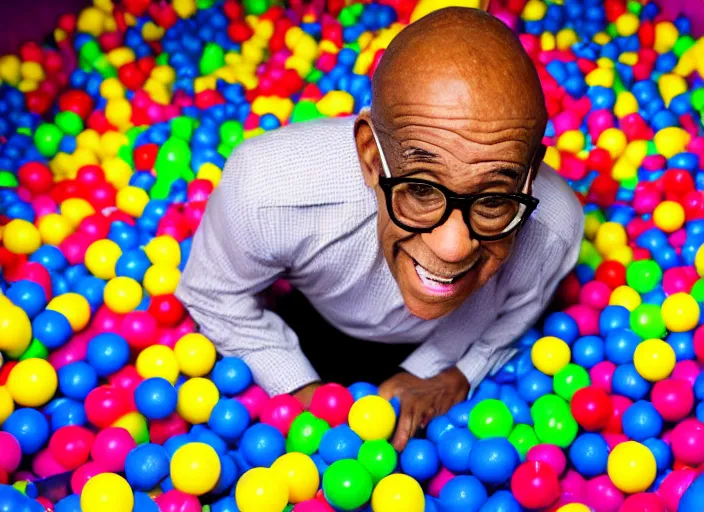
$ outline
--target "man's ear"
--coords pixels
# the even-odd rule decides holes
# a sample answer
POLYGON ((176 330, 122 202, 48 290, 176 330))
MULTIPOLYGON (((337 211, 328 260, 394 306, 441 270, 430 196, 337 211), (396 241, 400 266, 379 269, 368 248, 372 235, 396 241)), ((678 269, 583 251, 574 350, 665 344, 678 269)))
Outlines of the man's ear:
POLYGON ((355 122, 354 133, 360 165, 365 183, 370 188, 374 188, 378 185, 380 160, 371 126, 371 113, 369 109, 363 109, 359 114, 355 122))
POLYGON ((527 181, 525 184, 524 189, 527 194, 532 194, 532 186, 534 181, 537 176, 541 166, 544 159, 547 148, 544 144, 540 143, 537 149, 534 157, 532 161, 527 181))

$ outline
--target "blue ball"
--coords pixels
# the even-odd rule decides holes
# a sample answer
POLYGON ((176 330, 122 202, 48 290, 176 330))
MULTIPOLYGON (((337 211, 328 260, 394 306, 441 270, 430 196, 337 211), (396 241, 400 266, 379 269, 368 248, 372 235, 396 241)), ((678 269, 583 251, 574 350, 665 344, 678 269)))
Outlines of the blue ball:
POLYGON ((447 413, 448 418, 452 421, 452 423, 456 426, 466 427, 468 425, 469 417, 470 412, 473 407, 473 402, 467 400, 454 405, 450 408, 447 413))
POLYGON ((77 282, 77 280, 89 274, 87 268, 82 264, 77 264, 69 267, 64 271, 64 277, 68 282, 71 287, 77 282))
POLYGON ((660 436, 663 426, 663 419, 650 401, 641 400, 634 403, 625 410, 622 417, 623 433, 633 440, 641 442, 648 438, 660 436))
POLYGON ((221 395, 232 396, 239 394, 252 384, 252 375, 251 371, 244 361, 236 357, 225 357, 216 363, 212 371, 211 378, 218 389, 221 395))
POLYGON ((76 494, 72 494, 55 503, 54 508, 54 512, 82 512, 80 504, 80 496, 76 494))
POLYGON ((591 478, 606 472, 609 450, 608 444, 600 434, 592 433, 584 433, 576 438, 569 450, 569 458, 576 470, 585 478, 591 478))
POLYGON ((699 512, 702 508, 702 503, 704 503, 704 476, 698 476, 687 489, 682 496, 679 503, 678 512, 699 512))
POLYGON ((59 388, 62 394, 70 398, 80 401, 84 401, 86 397, 98 384, 98 376, 94 368, 84 361, 76 361, 66 365, 59 369, 58 374, 59 388))
POLYGON ((692 360, 696 357, 694 349, 692 332, 672 332, 667 336, 666 341, 674 350, 676 357, 676 361, 692 360))
POLYGON ((440 415, 432 419, 429 423, 426 429, 426 438, 436 444, 438 444, 441 437, 447 432, 455 428, 455 426, 448 416, 444 415, 440 415))
POLYGON ((603 361, 605 357, 605 344, 602 338, 598 336, 585 336, 578 339, 574 344, 572 348, 572 356, 575 363, 588 369, 603 361))
POLYGON ((251 419, 249 413, 244 405, 236 399, 220 399, 212 410, 208 423, 208 425, 214 432, 227 441, 232 442, 240 438, 250 424, 251 419))
POLYGON ((608 360, 618 365, 632 363, 634 354, 637 347, 642 341, 640 337, 632 331, 627 329, 615 329, 608 333, 605 342, 605 354, 608 360))
POLYGON ((700 371, 700 372, 695 381, 694 386, 694 393, 697 400, 700 401, 704 400, 704 371, 700 371))
POLYGON ((255 424, 247 429, 244 433, 241 440, 240 447, 247 461, 254 467, 270 467, 276 459, 285 453, 285 441, 284 437, 275 427, 265 424, 255 424))
POLYGON ((523 512, 523 508, 508 490, 499 490, 492 495, 479 510, 479 512, 523 512))
POLYGON ((211 512, 240 512, 239 508, 238 508, 234 497, 229 496, 220 499, 212 504, 210 508, 211 512))
POLYGON ((34 337, 50 350, 54 350, 64 345, 73 335, 73 330, 69 321, 64 315, 58 312, 50 310, 45 310, 37 315, 32 322, 32 332, 34 337))
POLYGON ((51 415, 51 431, 54 432, 62 427, 71 425, 84 426, 88 422, 83 403, 68 398, 57 404, 51 415))
POLYGON ((127 341, 121 336, 114 333, 106 332, 97 335, 91 339, 88 345, 86 355, 86 360, 96 371, 99 376, 106 377, 122 369, 128 363, 130 355, 130 350, 127 341))
POLYGON ((77 280, 77 281, 72 288, 72 291, 81 295, 87 300, 93 312, 103 304, 104 289, 106 285, 106 282, 95 276, 85 276, 77 280))
POLYGON ((579 337, 579 329, 577 323, 571 316, 566 313, 560 312, 556 312, 549 315, 545 320, 543 329, 544 333, 544 336, 553 336, 561 339, 570 345, 579 337))
POLYGON ((506 438, 498 437, 478 440, 471 449, 469 463, 469 468, 472 474, 486 485, 497 485, 502 484, 509 480, 512 474, 520 462, 519 456, 515 448, 506 438))
POLYGON ((475 476, 459 475, 448 481, 440 492, 439 499, 440 509, 444 512, 477 512, 484 505, 488 498, 486 488, 475 476))
POLYGON ((530 407, 525 400, 522 399, 516 388, 512 385, 502 385, 500 389, 499 398, 509 409, 513 417, 515 423, 521 423, 531 425, 534 423, 530 413, 530 407))
POLYGON ((421 482, 430 479, 438 473, 440 462, 436 446, 434 443, 426 439, 411 439, 401 454, 400 459, 400 465, 404 473, 421 482))
POLYGON ((364 382, 356 382, 349 386, 348 390, 352 395, 355 401, 365 396, 374 395, 378 394, 378 387, 370 383, 364 382))
POLYGON ((612 379, 612 389, 614 393, 622 395, 634 401, 644 398, 650 390, 651 384, 640 375, 635 368, 634 364, 630 363, 618 366, 614 372, 612 379))
MULTIPOLYGON (((112 222, 108 236, 108 238, 117 244, 124 253, 132 249, 136 249, 139 245, 139 231, 137 227, 129 225, 122 221, 112 222)), ((145 213, 149 206, 150 202, 145 209, 145 213)), ((166 212, 164 211, 162 215, 166 212)))
POLYGON ((134 511, 145 512, 160 512, 159 508, 155 501, 147 494, 143 492, 134 492, 134 511))
POLYGON ((19 307, 24 310, 27 315, 31 320, 42 312, 48 303, 43 287, 39 284, 28 280, 19 280, 11 284, 5 295, 14 305, 19 307))
POLYGON ((196 441, 211 446, 219 455, 223 455, 227 453, 228 447, 227 443, 217 434, 203 425, 194 425, 190 433, 194 436, 196 441), (198 430, 196 434, 196 427, 198 427, 198 430))
POLYGON ((219 454, 221 469, 220 476, 216 485, 212 492, 213 495, 219 495, 234 488, 234 485, 239 475, 239 471, 235 462, 231 456, 226 454, 219 454))
POLYGON ((145 380, 140 383, 135 390, 134 396, 136 407, 140 413, 150 420, 166 418, 176 410, 178 394, 173 385, 168 381, 160 377, 154 377, 145 380))
POLYGON ((129 277, 141 283, 145 274, 151 265, 151 262, 142 249, 136 248, 125 252, 118 258, 115 271, 117 277, 129 277))
POLYGON ((322 458, 319 453, 315 452, 311 457, 311 459, 314 463, 321 479, 323 475, 329 466, 322 458))
POLYGON ((128 482, 135 490, 144 491, 148 491, 158 486, 161 481, 169 475, 170 471, 170 464, 169 457, 164 447, 153 443, 148 443, 139 446, 130 451, 125 460, 125 475, 128 482))
POLYGON ((544 395, 552 392, 553 388, 552 378, 536 369, 529 372, 518 382, 518 391, 520 396, 527 402, 531 404, 544 395))
POLYGON ((628 328, 630 325, 630 312, 626 307, 615 305, 608 306, 601 312, 599 321, 600 333, 602 337, 606 336, 613 330, 621 328, 628 328))
POLYGON ((661 473, 672 466, 673 456, 670 446, 661 439, 657 438, 651 438, 643 441, 643 445, 647 447, 654 455, 656 462, 657 472, 661 473))
POLYGON ((20 445, 23 455, 32 455, 38 452, 45 444, 48 440, 50 434, 48 421, 40 411, 32 408, 22 408, 14 411, 6 420, 2 426, 2 430, 11 434, 16 438, 20 445))
POLYGON ((466 426, 463 428, 454 428, 445 433, 440 439, 438 445, 438 455, 443 465, 451 471, 455 473, 467 472, 469 469, 470 453, 477 440, 466 426))
POLYGON ((319 448, 319 452, 323 460, 329 465, 341 459, 356 459, 359 451, 362 445, 362 440, 348 425, 340 425, 327 430, 322 436, 319 448))

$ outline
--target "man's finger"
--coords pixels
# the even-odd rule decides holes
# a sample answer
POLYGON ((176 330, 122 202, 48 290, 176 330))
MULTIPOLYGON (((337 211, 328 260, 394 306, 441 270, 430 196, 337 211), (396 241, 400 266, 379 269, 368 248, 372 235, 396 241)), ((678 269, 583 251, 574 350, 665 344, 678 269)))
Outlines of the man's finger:
POLYGON ((393 378, 382 383, 379 387, 378 394, 383 398, 387 400, 391 400, 395 395, 397 391, 397 386, 393 378))
POLYGON ((397 451, 402 451, 412 434, 413 425, 415 413, 414 410, 414 404, 408 400, 403 400, 401 403, 401 410, 400 417, 398 421, 392 443, 394 447, 397 451))

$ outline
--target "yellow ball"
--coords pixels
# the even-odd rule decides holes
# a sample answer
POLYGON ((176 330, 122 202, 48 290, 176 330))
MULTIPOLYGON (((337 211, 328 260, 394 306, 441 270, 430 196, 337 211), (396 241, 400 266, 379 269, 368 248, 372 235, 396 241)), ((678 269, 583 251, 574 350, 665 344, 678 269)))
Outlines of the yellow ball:
POLYGON ((655 34, 654 49, 659 53, 667 53, 673 48, 679 37, 679 32, 675 25, 669 21, 662 21, 655 24, 655 34))
POLYGON ((639 374, 645 379, 652 382, 656 382, 667 378, 672 372, 676 363, 676 357, 673 348, 667 343, 659 339, 650 339, 642 342, 637 346, 634 355, 634 365, 639 374))
POLYGON ((76 293, 70 292, 54 297, 49 303, 46 309, 56 311, 64 315, 68 320, 75 332, 80 331, 86 327, 90 319, 91 313, 90 306, 86 298, 76 293))
POLYGON ((181 251, 178 242, 172 237, 168 235, 162 235, 152 239, 145 247, 145 252, 150 261, 155 265, 163 265, 169 267, 178 267, 181 262, 181 251))
POLYGON ((178 15, 182 18, 188 18, 195 14, 197 7, 195 0, 173 0, 172 4, 174 9, 178 15))
POLYGON ((203 335, 199 333, 189 333, 182 337, 175 345, 174 350, 180 369, 181 373, 189 377, 201 377, 207 375, 212 369, 215 363, 216 357, 216 350, 212 342, 203 335))
POLYGON ((131 488, 127 481, 122 477, 113 473, 101 473, 89 479, 83 488, 80 499, 81 510, 84 512, 132 512, 134 507, 134 496, 131 488))
POLYGON ((123 127, 129 125, 132 112, 131 104, 126 98, 114 98, 109 100, 108 101, 105 110, 106 119, 113 125, 117 127, 123 127))
POLYGON ((174 487, 178 490, 196 496, 202 495, 212 490, 215 486, 220 476, 221 466, 219 458, 216 452, 210 445, 198 442, 186 444, 177 449, 171 459, 170 468, 171 477, 174 487))
POLYGON ((533 346, 531 352, 532 361, 535 368, 547 375, 554 375, 568 364, 571 358, 571 353, 569 345, 562 340, 552 336, 546 336, 537 340, 533 346))
POLYGON ((658 152, 668 159, 679 153, 684 151, 691 138, 688 132, 681 128, 677 127, 667 127, 658 131, 654 137, 654 142, 658 152))
POLYGON ((94 241, 87 249, 84 260, 87 268, 93 275, 102 279, 107 280, 116 277, 115 268, 117 261, 122 254, 122 250, 118 244, 111 240, 105 239, 94 241))
POLYGON ((39 230, 31 223, 22 219, 14 219, 4 226, 2 240, 5 248, 12 253, 17 254, 30 254, 37 250, 41 246, 42 242, 39 230))
POLYGON ((127 313, 134 310, 141 303, 143 296, 142 286, 134 279, 122 276, 111 279, 106 285, 104 289, 104 301, 107 307, 112 311, 119 314, 127 313))
POLYGON ((14 401, 11 395, 6 386, 0 386, 0 426, 2 426, 7 418, 14 412, 14 401))
POLYGON ((624 133, 620 130, 616 128, 608 128, 601 133, 597 142, 597 146, 608 151, 613 159, 616 159, 622 155, 627 145, 627 139, 624 133))
POLYGON ((695 267, 700 277, 704 277, 704 244, 702 244, 697 251, 695 258, 695 267))
POLYGON ((97 38, 103 31, 106 15, 104 11, 96 7, 88 7, 83 9, 78 17, 76 27, 78 32, 84 32, 92 35, 97 38))
POLYGON ((86 200, 79 198, 70 198, 63 201, 60 205, 60 212, 73 223, 74 226, 78 226, 84 218, 89 216, 95 213, 93 206, 86 200))
POLYGON ((393 432, 396 422, 396 415, 394 410, 390 403, 382 397, 375 395, 368 395, 354 402, 348 414, 348 422, 351 429, 361 437, 363 441, 371 440, 388 439, 393 432))
POLYGON ((627 245, 627 235, 624 227, 620 224, 613 222, 604 222, 598 229, 595 240, 594 245, 597 250, 602 256, 606 256, 611 252, 620 247, 627 245))
POLYGON ((51 213, 40 218, 38 222, 38 228, 41 239, 45 244, 57 246, 62 243, 67 236, 73 233, 75 228, 72 222, 64 216, 56 213, 51 213))
POLYGON ((414 479, 406 474, 390 474, 384 478, 378 483, 373 492, 371 500, 372 510, 375 512, 395 512, 399 511, 410 512, 423 512, 425 509, 425 499, 423 491, 419 483, 414 479))
POLYGON ((641 304, 642 300, 637 291, 626 285, 622 285, 613 290, 610 297, 609 305, 615 305, 622 306, 632 312, 641 304))
POLYGON ((319 474, 315 464, 309 456, 305 454, 296 452, 292 452, 281 456, 271 465, 271 470, 277 474, 277 478, 287 483, 288 487, 289 503, 297 503, 314 498, 319 486, 320 480, 319 474))
POLYGON ((235 491, 235 497, 237 506, 241 512, 281 512, 289 502, 288 487, 286 481, 278 476, 272 469, 261 467, 255 467, 244 473, 237 483, 235 491))
POLYGON ((630 12, 626 12, 618 17, 615 23, 617 31, 619 35, 624 37, 628 37, 636 33, 640 25, 638 16, 630 12))
POLYGON ((176 289, 180 276, 180 271, 176 268, 163 265, 153 265, 146 270, 143 282, 144 288, 150 296, 172 294, 176 289))
POLYGON ((572 153, 579 153, 585 147, 585 137, 583 132, 579 130, 570 130, 565 132, 559 137, 556 145, 558 150, 571 152, 572 153))
POLYGON ((683 226, 685 219, 685 212, 683 207, 678 202, 672 201, 662 201, 655 209, 653 213, 653 221, 658 228, 667 233, 673 233, 683 226))
POLYGON ((145 379, 153 377, 161 377, 173 384, 177 381, 179 373, 179 368, 177 359, 172 349, 163 345, 152 345, 141 351, 136 360, 136 368, 138 373, 145 379))
POLYGON ((25 311, 8 300, 0 303, 0 349, 5 353, 11 357, 19 357, 27 348, 32 340, 32 328, 31 323, 25 311))
POLYGON ((609 477, 616 487, 623 492, 630 494, 644 491, 654 482, 656 475, 656 461, 651 451, 643 445, 634 441, 629 441, 618 444, 609 455, 607 469, 609 477))
POLYGON ((539 0, 530 0, 525 6, 522 12, 522 18, 526 21, 538 21, 543 19, 547 11, 547 5, 543 1, 539 0))
POLYGON ((177 411, 185 420, 192 424, 199 424, 207 422, 214 407, 219 399, 219 393, 214 383, 208 379, 198 377, 196 378, 191 378, 181 385, 178 392, 177 411))
POLYGON ((614 108, 614 112, 619 119, 628 115, 638 112, 639 106, 636 98, 631 92, 627 91, 622 91, 618 96, 614 108))
POLYGON ((43 359, 31 358, 19 362, 10 372, 7 381, 6 386, 14 401, 19 405, 27 407, 40 407, 47 403, 55 394, 58 383, 56 371, 50 363, 43 359))
POLYGON ((613 250, 609 252, 605 259, 611 261, 618 261, 626 267, 632 263, 633 259, 633 253, 632 249, 628 246, 620 246, 622 247, 613 250))
POLYGON ((126 414, 114 422, 111 426, 122 428, 128 431, 134 440, 136 444, 140 445, 149 442, 149 431, 146 418, 138 412, 134 411, 126 414))
POLYGON ((592 509, 587 506, 583 504, 577 503, 570 503, 559 508, 556 512, 592 512, 592 509))
POLYGON ((116 204, 117 208, 131 216, 136 218, 141 216, 146 206, 150 199, 146 191, 140 188, 132 186, 127 186, 117 192, 116 199, 116 204))
POLYGON ((685 332, 694 329, 698 324, 700 316, 700 306, 692 296, 687 293, 680 292, 672 295, 666 298, 661 307, 662 316, 667 329, 672 332, 685 332))

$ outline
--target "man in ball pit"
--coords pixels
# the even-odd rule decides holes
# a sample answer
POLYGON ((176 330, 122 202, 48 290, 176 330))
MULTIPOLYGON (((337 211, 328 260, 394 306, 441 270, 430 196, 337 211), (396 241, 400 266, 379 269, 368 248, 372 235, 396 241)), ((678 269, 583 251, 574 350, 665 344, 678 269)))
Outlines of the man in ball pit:
POLYGON ((416 430, 466 397, 469 390, 514 355, 510 345, 542 314, 558 284, 577 261, 583 225, 582 207, 566 183, 542 162, 545 150, 541 142, 548 117, 537 72, 515 35, 502 23, 479 9, 449 8, 432 13, 402 31, 389 46, 373 77, 372 107, 355 117, 323 120, 289 126, 245 142, 230 156, 219 186, 210 199, 177 293, 203 331, 223 354, 241 356, 252 369, 255 379, 269 394, 295 393, 306 405, 322 381, 380 383, 379 395, 400 400, 400 414, 393 442, 400 451, 416 430), (283 276, 297 289, 275 312, 264 308, 256 295, 283 276))

